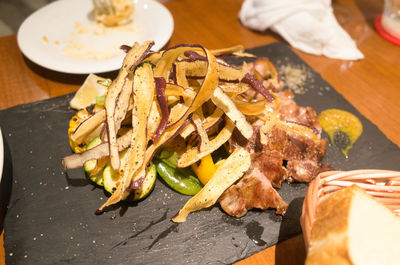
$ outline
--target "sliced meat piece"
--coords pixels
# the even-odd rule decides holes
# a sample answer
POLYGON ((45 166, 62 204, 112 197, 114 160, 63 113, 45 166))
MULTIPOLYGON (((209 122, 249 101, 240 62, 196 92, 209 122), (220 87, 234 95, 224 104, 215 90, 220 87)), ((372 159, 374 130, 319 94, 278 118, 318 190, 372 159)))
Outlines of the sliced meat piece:
POLYGON ((285 167, 283 167, 283 159, 282 155, 278 151, 272 150, 264 150, 266 151, 253 153, 251 156, 252 160, 252 167, 258 169, 271 183, 275 188, 280 188, 282 181, 287 178, 287 171, 285 167))
POLYGON ((253 130, 253 134, 251 138, 247 139, 235 128, 232 134, 232 136, 229 142, 230 142, 230 151, 233 152, 236 148, 241 147, 243 148, 251 154, 255 152, 261 152, 263 148, 263 147, 260 141, 260 135, 259 131, 262 124, 262 122, 261 121, 257 121, 252 124, 253 130))
POLYGON ((294 160, 292 161, 288 161, 287 166, 287 167, 289 178, 287 179, 291 182, 295 181, 304 182, 309 182, 314 179, 314 177, 318 175, 321 171, 321 169, 317 162, 310 160, 294 160))
POLYGON ((279 98, 281 102, 280 112, 281 116, 281 120, 293 122, 315 128, 319 132, 319 136, 321 134, 322 130, 318 120, 318 116, 314 109, 310 107, 305 107, 299 106, 295 103, 293 94, 290 90, 286 90, 278 93, 279 98))
POLYGON ((238 183, 233 185, 224 192, 219 199, 220 207, 228 214, 238 218, 244 216, 249 209, 257 208, 263 210, 270 208, 275 208, 277 214, 285 214, 288 206, 272 186, 271 183, 257 167, 255 167, 245 175, 238 183))
POLYGON ((288 160, 295 159, 297 160, 302 159, 303 155, 302 154, 305 148, 302 139, 298 139, 294 137, 292 141, 288 133, 284 130, 277 127, 273 127, 269 133, 268 138, 268 142, 266 146, 264 146, 263 151, 273 150, 278 152, 282 155, 283 159, 288 160))
POLYGON ((290 182, 296 181, 305 182, 309 182, 317 176, 321 172, 325 171, 328 167, 328 165, 321 165, 320 162, 324 155, 326 150, 326 138, 318 141, 314 141, 306 137, 290 132, 288 132, 276 127, 271 130, 268 145, 265 147, 263 152, 268 152, 268 150, 273 150, 281 154, 282 158, 287 161, 287 175, 290 182))
POLYGON ((260 141, 260 128, 263 122, 257 121, 252 124, 254 135, 249 139, 245 139, 238 131, 234 131, 230 141, 230 145, 231 151, 239 147, 243 147, 251 154, 252 162, 251 167, 244 177, 236 184, 232 186, 223 193, 219 200, 222 209, 231 216, 240 217, 246 214, 249 209, 256 208, 262 209, 275 208, 278 214, 284 214, 287 208, 287 204, 282 199, 274 188, 280 188, 283 180, 287 179, 291 182, 295 181, 304 182, 309 182, 316 177, 319 173, 329 169, 329 164, 319 164, 326 151, 326 139, 320 139, 321 135, 321 129, 316 112, 311 108, 298 106, 293 100, 293 94, 289 91, 278 92, 281 102, 280 117, 282 121, 295 123, 315 129, 319 137, 311 138, 294 131, 287 131, 286 127, 278 125, 273 127, 268 133, 268 140, 266 145, 262 145, 260 141))
MULTIPOLYGON (((280 188, 283 180, 287 178, 287 172, 283 165, 283 161, 282 152, 276 150, 272 148, 268 149, 263 146, 260 141, 260 136, 259 131, 261 124, 260 122, 256 122, 252 124, 253 128, 253 136, 248 140, 242 136, 239 132, 235 130, 231 139, 231 146, 232 150, 233 150, 239 147, 245 148, 251 155, 252 161, 252 168, 258 168, 270 181, 274 187, 280 188)), ((282 141, 285 140, 285 134, 282 130, 282 141)))

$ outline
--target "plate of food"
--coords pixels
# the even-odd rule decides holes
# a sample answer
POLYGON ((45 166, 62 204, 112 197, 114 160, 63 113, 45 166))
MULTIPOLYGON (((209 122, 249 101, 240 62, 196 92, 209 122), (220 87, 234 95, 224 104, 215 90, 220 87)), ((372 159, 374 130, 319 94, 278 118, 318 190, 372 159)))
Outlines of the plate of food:
POLYGON ((112 1, 118 7, 115 16, 111 17, 95 11, 93 2, 89 0, 82 1, 78 0, 60 0, 51 3, 36 11, 24 21, 18 31, 17 37, 18 45, 25 56, 32 61, 46 68, 60 72, 77 74, 98 73, 116 70, 120 68, 124 57, 124 51, 120 49, 121 44, 131 45, 135 42, 142 42, 149 39, 155 40, 154 50, 161 49, 167 42, 172 34, 174 26, 173 18, 168 9, 158 2, 153 0, 142 0, 112 1))
POLYGON ((152 51, 153 42, 147 41, 130 47, 120 72, 111 80, 91 75, 83 87, 92 83, 103 88, 94 90, 107 96, 96 94, 88 106, 73 104, 78 110, 71 109, 71 105, 78 93, 12 108, 0 112, 0 121, 12 150, 14 168, 12 192, 5 223, 4 238, 7 264, 58 264, 64 262, 79 264, 95 263, 124 264, 231 264, 301 232, 299 219, 308 184, 318 173, 329 169, 328 164, 335 170, 347 170, 357 168, 374 168, 399 169, 399 148, 392 142, 282 42, 246 50, 239 46, 211 51, 199 45, 181 44, 161 52, 152 51), (46 139, 47 144, 32 139, 46 139))

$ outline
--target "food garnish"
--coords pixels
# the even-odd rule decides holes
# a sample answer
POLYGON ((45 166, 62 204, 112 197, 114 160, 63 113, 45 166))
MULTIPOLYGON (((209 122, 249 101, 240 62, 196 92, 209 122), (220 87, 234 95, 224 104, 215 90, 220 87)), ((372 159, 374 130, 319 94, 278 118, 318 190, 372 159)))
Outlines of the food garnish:
POLYGON ((89 106, 96 103, 96 97, 104 95, 107 89, 108 88, 101 84, 107 80, 107 79, 101 77, 94 74, 90 74, 86 79, 80 88, 78 89, 73 98, 70 102, 70 107, 74 109, 79 110, 89 106))
POLYGON ((331 142, 332 143, 339 148, 345 157, 348 157, 348 153, 349 151, 362 133, 363 127, 361 121, 354 115, 349 112, 343 110, 335 109, 329 109, 322 111, 319 115, 319 121, 321 125, 323 130, 327 133, 331 142))
POLYGON ((126 199, 143 199, 150 193, 154 184, 156 172, 167 186, 182 194, 193 196, 172 220, 183 223, 189 213, 220 203, 224 211, 233 216, 242 217, 248 209, 257 208, 263 209, 276 208, 278 214, 284 214, 287 206, 276 191, 284 180, 295 181, 309 181, 325 168, 319 163, 325 152, 326 140, 320 137, 321 129, 314 109, 296 106, 292 95, 282 90, 283 84, 275 67, 267 58, 256 59, 256 63, 245 63, 241 66, 230 65, 221 57, 228 56, 255 57, 243 51, 242 45, 216 50, 209 50, 199 45, 182 44, 159 52, 151 51, 152 40, 140 44, 136 43, 131 47, 123 46, 123 50, 127 53, 118 75, 110 84, 99 81, 108 88, 105 97, 98 98, 95 106, 81 110, 84 118, 75 119, 69 130, 70 145, 75 153, 62 159, 67 169, 85 166, 86 172, 91 180, 105 188, 111 195, 105 203, 99 207, 97 213, 101 213, 109 206, 126 199), (98 178, 102 171, 102 181, 98 178))

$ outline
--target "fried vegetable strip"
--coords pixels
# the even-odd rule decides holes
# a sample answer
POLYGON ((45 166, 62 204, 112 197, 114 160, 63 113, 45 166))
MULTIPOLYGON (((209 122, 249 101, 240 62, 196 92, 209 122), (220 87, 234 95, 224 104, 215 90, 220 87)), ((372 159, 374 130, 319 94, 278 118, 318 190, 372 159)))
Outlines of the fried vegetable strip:
POLYGON ((283 121, 279 121, 276 125, 278 127, 288 132, 290 132, 303 136, 312 140, 316 142, 320 141, 318 134, 311 128, 304 125, 290 122, 283 121))
POLYGON ((206 131, 203 127, 203 123, 201 118, 197 111, 193 114, 192 119, 196 128, 197 132, 199 136, 199 146, 198 148, 200 152, 207 150, 210 142, 206 131))
POLYGON ((252 88, 251 87, 251 86, 247 84, 243 83, 222 83, 218 85, 224 92, 229 94, 231 96, 235 96, 243 93, 252 88))
POLYGON ((226 123, 225 127, 221 130, 215 138, 210 141, 206 150, 198 151, 200 150, 196 147, 191 148, 181 155, 178 161, 178 167, 182 167, 181 168, 189 166, 200 160, 202 158, 210 154, 216 150, 226 142, 229 140, 235 127, 234 123, 230 119, 226 119, 226 123))
POLYGON ((121 166, 120 173, 121 180, 116 190, 103 206, 100 207, 100 210, 109 205, 114 204, 122 200, 124 195, 131 183, 134 173, 142 166, 147 144, 147 117, 149 116, 155 92, 155 86, 152 69, 149 64, 143 64, 143 66, 135 70, 133 84, 133 97, 134 105, 132 111, 132 130, 131 147, 126 155, 127 158, 121 166))
MULTIPOLYGON (((165 80, 168 80, 169 75, 171 71, 173 63, 177 60, 178 57, 182 55, 185 51, 194 50, 201 50, 202 48, 201 46, 197 45, 179 45, 166 50, 163 54, 162 59, 160 59, 154 70, 154 76, 157 77, 164 77, 165 80)), ((207 62, 205 62, 205 70, 207 67, 207 62)))
POLYGON ((167 83, 166 86, 166 90, 165 92, 166 96, 182 96, 184 99, 184 101, 193 101, 194 98, 196 94, 192 89, 183 87, 183 86, 167 83))
POLYGON ((185 113, 189 108, 189 106, 187 104, 183 103, 184 104, 180 103, 177 104, 171 108, 171 110, 168 122, 168 128, 171 124, 175 124, 181 117, 182 113, 185 113))
POLYGON ((235 52, 240 52, 244 50, 244 46, 242 45, 237 45, 235 46, 230 47, 226 48, 218 49, 211 50, 211 53, 215 56, 219 56, 229 54, 231 54, 235 52))
POLYGON ((124 119, 128 111, 131 98, 133 81, 131 74, 129 74, 126 79, 124 85, 120 94, 118 98, 117 106, 116 107, 114 117, 115 121, 115 125, 117 132, 119 128, 120 128, 122 120, 124 119))
POLYGON ((169 113, 167 99, 165 93, 166 85, 166 81, 164 78, 160 77, 156 77, 155 80, 156 93, 158 104, 160 108, 161 114, 161 119, 156 130, 153 140, 157 141, 161 134, 165 129, 169 118, 169 113))
POLYGON ((153 101, 152 103, 150 115, 149 114, 147 128, 148 139, 152 139, 153 138, 159 124, 161 120, 161 111, 159 108, 159 106, 156 101, 153 101))
POLYGON ((82 143, 85 138, 89 133, 97 128, 101 123, 105 121, 106 117, 106 113, 105 110, 101 110, 97 112, 92 116, 87 119, 79 125, 71 136, 71 139, 75 142, 79 144, 82 143))
MULTIPOLYGON (((132 171, 133 175, 130 182, 134 182, 143 177, 146 167, 153 157, 158 148, 177 135, 182 127, 186 125, 187 120, 189 116, 200 107, 201 107, 203 103, 209 100, 214 91, 217 87, 218 83, 218 75, 216 58, 207 50, 199 46, 184 45, 166 51, 158 63, 154 70, 154 77, 168 77, 173 62, 182 54, 187 50, 192 49, 203 49, 206 55, 208 63, 207 73, 201 86, 195 97, 191 103, 189 108, 183 113, 179 120, 178 120, 164 131, 159 138, 159 139, 146 148, 143 149, 144 153, 144 159, 141 159, 140 167, 132 171)), ((98 211, 101 212, 106 207, 116 203, 121 199, 124 192, 122 186, 126 186, 128 184, 125 184, 118 188, 108 200, 108 201, 101 206, 98 211)), ((141 97, 141 104, 146 104, 141 97)), ((136 149, 132 145, 131 148, 136 149)))
POLYGON ((117 99, 122 89, 128 75, 143 59, 147 54, 154 43, 153 41, 149 41, 141 45, 136 43, 128 53, 124 59, 123 64, 119 73, 115 80, 112 83, 109 88, 105 101, 106 116, 108 128, 108 138, 110 153, 110 157, 111 165, 114 170, 119 169, 120 162, 119 159, 118 147, 116 139, 117 139, 116 135, 118 130, 115 123, 114 117, 117 99))
MULTIPOLYGON (((219 123, 219 121, 223 118, 221 118, 224 113, 221 109, 217 108, 216 108, 212 114, 206 118, 205 119, 202 124, 206 131, 213 127, 215 124, 219 123)), ((191 123, 190 123, 183 129, 181 133, 180 132, 181 137, 185 138, 191 134, 196 130, 195 126, 191 123)))
MULTIPOLYGON (((200 78, 204 77, 206 71, 207 61, 197 60, 195 61, 181 61, 176 64, 180 67, 184 68, 186 72, 186 76, 194 78, 200 78)), ((240 69, 234 67, 230 65, 227 65, 219 63, 218 64, 219 79, 225 81, 237 82, 243 79, 246 73, 242 68, 240 69)))
MULTIPOLYGON (((99 159, 106 156, 109 156, 109 147, 108 143, 103 143, 89 150, 79 153, 75 153, 71 155, 64 157, 62 161, 64 168, 69 169, 79 168, 84 166, 85 162, 92 160, 99 159)), ((117 139, 118 151, 122 151, 130 146, 130 141, 132 134, 132 129, 125 134, 117 139)))
POLYGON ((251 162, 250 154, 242 148, 237 148, 223 163, 222 165, 218 167, 216 171, 212 177, 203 188, 203 189, 188 201, 183 208, 179 211, 177 215, 172 218, 172 221, 177 222, 185 222, 189 213, 209 207, 215 204, 224 191, 242 177, 245 172, 249 169, 251 162))
POLYGON ((250 101, 250 102, 239 99, 239 97, 237 96, 232 99, 232 100, 237 108, 239 109, 239 111, 246 115, 257 115, 262 114, 265 108, 266 104, 265 100, 255 101, 250 101))
POLYGON ((235 105, 229 97, 219 88, 217 88, 214 92, 214 93, 211 99, 216 106, 222 109, 225 113, 234 123, 243 136, 247 139, 250 139, 253 134, 253 130, 252 126, 248 123, 244 115, 237 109, 235 105))
POLYGON ((182 64, 174 64, 175 70, 175 79, 176 85, 179 85, 183 87, 189 87, 188 81, 186 77, 186 71, 182 64))

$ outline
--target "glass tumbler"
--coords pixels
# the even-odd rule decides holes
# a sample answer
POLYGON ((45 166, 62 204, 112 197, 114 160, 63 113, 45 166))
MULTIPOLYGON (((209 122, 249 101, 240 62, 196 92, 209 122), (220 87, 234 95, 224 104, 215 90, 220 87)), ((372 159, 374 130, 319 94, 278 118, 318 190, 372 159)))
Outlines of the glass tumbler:
POLYGON ((385 0, 384 5, 384 7, 382 19, 382 25, 385 31, 394 37, 398 39, 400 39, 400 0, 385 0))

